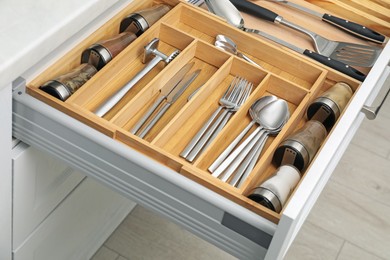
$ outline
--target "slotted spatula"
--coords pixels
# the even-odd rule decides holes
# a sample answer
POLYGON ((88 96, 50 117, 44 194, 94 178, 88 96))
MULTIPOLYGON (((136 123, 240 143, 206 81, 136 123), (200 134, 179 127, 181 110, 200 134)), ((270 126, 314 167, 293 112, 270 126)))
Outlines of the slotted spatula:
POLYGON ((344 42, 332 41, 321 36, 307 29, 286 20, 284 18, 270 10, 257 5, 246 0, 230 0, 230 2, 242 11, 262 19, 286 26, 309 36, 312 40, 316 51, 323 55, 350 65, 364 67, 372 67, 381 52, 382 48, 375 46, 370 46, 352 43, 344 42))

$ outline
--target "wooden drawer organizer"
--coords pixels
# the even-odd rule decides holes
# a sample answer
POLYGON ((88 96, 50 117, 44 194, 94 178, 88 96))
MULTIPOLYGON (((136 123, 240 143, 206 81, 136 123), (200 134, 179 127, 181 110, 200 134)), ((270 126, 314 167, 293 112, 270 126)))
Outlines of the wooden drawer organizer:
MULTIPOLYGON (((250 200, 246 197, 255 186, 259 184, 276 169, 271 163, 274 150, 282 140, 304 124, 306 108, 314 98, 340 80, 346 82, 356 91, 361 83, 342 74, 324 67, 253 35, 247 34, 228 25, 222 20, 200 8, 184 3, 179 4, 122 52, 65 102, 56 99, 40 90, 39 85, 78 66, 80 62, 81 52, 90 45, 100 40, 109 38, 118 33, 120 21, 128 14, 158 3, 149 1, 134 1, 125 9, 28 84, 28 93, 44 102, 140 152, 239 204, 276 223, 280 220, 280 215, 250 200), (270 93, 284 99, 288 102, 291 117, 279 135, 268 140, 262 156, 248 179, 240 189, 234 188, 210 175, 206 169, 225 147, 250 120, 248 109, 255 100, 270 93), (209 116, 218 105, 218 100, 235 75, 240 75, 253 82, 255 87, 249 99, 233 117, 207 150, 191 164, 180 157, 180 153, 209 116), (148 135, 143 139, 133 135, 129 131, 157 97, 159 90, 182 66, 191 61, 196 62, 193 70, 201 68, 202 72, 192 85, 168 111, 148 135), (143 47, 155 37, 160 39, 159 49, 165 53, 170 53, 176 49, 181 51, 180 55, 166 66, 158 66, 144 78, 102 119, 91 112, 110 94, 130 80, 134 74, 143 68, 142 59, 143 47), (265 68, 261 69, 214 47, 213 42, 216 34, 225 34, 232 38, 243 52, 265 68), (203 83, 203 88, 187 103, 187 96, 203 83)), ((179 1, 164 1, 173 7, 179 1)))

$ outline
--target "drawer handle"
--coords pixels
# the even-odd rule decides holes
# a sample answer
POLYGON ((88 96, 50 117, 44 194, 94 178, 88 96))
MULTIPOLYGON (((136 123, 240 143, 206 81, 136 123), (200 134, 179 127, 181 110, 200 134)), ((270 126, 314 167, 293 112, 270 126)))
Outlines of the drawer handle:
POLYGON ((390 92, 390 88, 389 87, 386 94, 379 105, 380 106, 373 107, 375 106, 366 106, 366 105, 362 107, 361 112, 363 112, 365 114, 366 118, 370 120, 374 120, 378 114, 381 108, 390 92))

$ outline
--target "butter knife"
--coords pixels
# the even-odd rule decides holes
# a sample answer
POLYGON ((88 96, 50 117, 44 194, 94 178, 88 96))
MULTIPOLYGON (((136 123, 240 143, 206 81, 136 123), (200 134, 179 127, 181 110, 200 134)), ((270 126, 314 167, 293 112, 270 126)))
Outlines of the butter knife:
POLYGON ((194 81, 201 71, 200 68, 192 73, 185 76, 174 89, 174 90, 170 92, 166 99, 165 103, 160 109, 157 113, 145 127, 137 136, 144 138, 145 136, 152 128, 165 113, 173 103, 175 103, 177 100, 191 84, 194 81))
POLYGON ((183 79, 189 70, 193 67, 194 63, 195 62, 192 62, 187 64, 176 73, 160 90, 160 94, 156 101, 154 103, 141 119, 140 119, 130 132, 135 135, 139 130, 145 123, 157 108, 167 97, 183 79))

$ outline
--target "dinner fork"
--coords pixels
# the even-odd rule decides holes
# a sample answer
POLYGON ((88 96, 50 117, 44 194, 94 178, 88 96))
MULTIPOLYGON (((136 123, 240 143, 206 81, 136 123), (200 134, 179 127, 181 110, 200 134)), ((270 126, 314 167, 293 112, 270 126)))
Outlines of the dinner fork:
POLYGON ((198 156, 200 152, 206 148, 223 128, 226 124, 234 112, 236 112, 247 99, 251 92, 253 85, 252 83, 243 78, 235 77, 219 101, 219 106, 209 119, 198 132, 183 151, 180 156, 191 162, 198 156), (220 113, 224 108, 224 110, 220 115, 220 113), (216 120, 215 118, 219 115, 219 116, 216 120))

